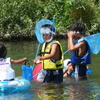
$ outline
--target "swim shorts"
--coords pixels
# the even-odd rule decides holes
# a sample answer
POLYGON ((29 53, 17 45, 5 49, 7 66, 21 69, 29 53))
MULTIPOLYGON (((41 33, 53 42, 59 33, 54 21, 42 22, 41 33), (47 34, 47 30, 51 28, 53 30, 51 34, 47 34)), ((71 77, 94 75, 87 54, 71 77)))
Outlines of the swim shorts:
MULTIPOLYGON (((86 65, 77 65, 79 66, 78 69, 78 76, 86 76, 86 69, 87 71, 86 65)), ((75 70, 75 66, 74 64, 74 68, 75 70)))
POLYGON ((46 83, 53 82, 57 84, 61 83, 62 81, 63 83, 63 69, 59 69, 57 70, 47 70, 46 69, 47 73, 44 79, 43 83, 46 83))

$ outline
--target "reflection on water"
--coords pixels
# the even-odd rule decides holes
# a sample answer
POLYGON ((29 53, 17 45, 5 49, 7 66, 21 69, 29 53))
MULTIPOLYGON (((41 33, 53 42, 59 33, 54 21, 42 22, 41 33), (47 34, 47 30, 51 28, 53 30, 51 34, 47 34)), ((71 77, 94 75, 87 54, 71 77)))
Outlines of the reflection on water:
POLYGON ((1 93, 0 96, 0 100, 36 100, 34 98, 34 94, 33 93, 35 92, 31 91, 23 91, 25 92, 15 93, 9 94, 5 94, 1 93))
POLYGON ((40 98, 40 100, 42 99, 43 100, 64 100, 64 96, 63 93, 64 95, 64 90, 63 85, 55 85, 53 84, 51 85, 38 87, 36 90, 36 95, 34 95, 38 98, 40 98))
POLYGON ((96 83, 92 80, 90 84, 91 86, 91 93, 96 95, 96 100, 100 100, 100 83, 96 83))
MULTIPOLYGON (((91 94, 90 90, 91 92, 91 86, 90 88, 89 81, 88 80, 84 80, 78 81, 73 80, 73 82, 70 82, 68 86, 66 87, 68 87, 70 91, 70 95, 68 100, 87 100, 85 99, 90 100, 89 97, 91 94)), ((70 80, 72 80, 71 78, 70 80)), ((67 82, 67 79, 66 80, 67 82)))
MULTIPOLYGON (((58 85, 58 86, 53 84, 46 86, 42 85, 41 83, 37 83, 33 81, 30 83, 32 84, 31 88, 27 91, 16 93, 9 94, 5 94, 1 93, 0 96, 0 100, 94 100, 95 96, 96 96, 96 100, 100 100, 100 75, 99 73, 100 69, 99 64, 100 58, 99 54, 95 56, 94 54, 92 57, 92 64, 88 66, 93 70, 92 76, 91 74, 88 79, 89 80, 84 80, 76 81, 75 79, 69 78, 64 78, 64 81, 62 85, 58 85)), ((37 42, 35 41, 31 41, 33 42, 20 42, 14 43, 4 42, 6 43, 0 42, 2 43, 6 46, 8 50, 8 55, 6 56, 10 57, 9 56, 13 59, 19 59, 24 57, 28 57, 29 60, 31 65, 32 65, 32 60, 35 56, 37 48, 37 42)), ((21 65, 12 65, 12 66, 16 73, 16 76, 21 76, 22 74, 22 70, 21 66, 24 64, 19 64, 21 65)), ((65 52, 66 49, 66 42, 65 40, 61 40, 61 43, 63 43, 63 48, 65 52)), ((70 54, 68 52, 65 56, 65 58, 69 58, 70 54)))
POLYGON ((32 86, 31 89, 30 89, 27 91, 22 92, 18 93, 6 94, 4 95, 2 92, 0 95, 0 100, 93 100, 95 99, 91 97, 93 97, 93 94, 97 94, 98 92, 98 94, 95 100, 100 100, 100 87, 97 83, 93 83, 95 82, 89 80, 75 81, 75 80, 71 78, 71 79, 66 78, 65 80, 64 78, 64 83, 60 85, 51 84, 49 85, 42 85, 41 83, 37 83, 33 81, 31 82, 32 86))

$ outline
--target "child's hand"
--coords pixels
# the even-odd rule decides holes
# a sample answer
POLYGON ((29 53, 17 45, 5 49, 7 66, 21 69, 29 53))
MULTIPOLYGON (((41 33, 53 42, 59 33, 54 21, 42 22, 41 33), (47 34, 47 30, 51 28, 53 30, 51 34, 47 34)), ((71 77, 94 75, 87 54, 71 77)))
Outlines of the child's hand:
POLYGON ((28 61, 28 58, 23 58, 24 61, 28 61))
POLYGON ((39 56, 34 60, 31 61, 36 64, 37 64, 41 62, 41 57, 39 56))
POLYGON ((75 36, 73 31, 68 31, 67 36, 73 38, 75 36))
POLYGON ((33 63, 37 64, 41 62, 40 60, 35 61, 37 60, 32 60, 33 63))
POLYGON ((41 63, 41 60, 37 60, 36 63, 36 64, 41 63))
POLYGON ((31 61, 36 64, 36 61, 34 60, 31 61))

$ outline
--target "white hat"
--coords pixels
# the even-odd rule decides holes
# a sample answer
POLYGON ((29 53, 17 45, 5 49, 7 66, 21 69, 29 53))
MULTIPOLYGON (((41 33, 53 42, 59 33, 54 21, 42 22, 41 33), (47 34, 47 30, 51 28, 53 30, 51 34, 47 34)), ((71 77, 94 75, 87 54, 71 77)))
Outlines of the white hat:
POLYGON ((64 66, 67 66, 68 64, 71 60, 69 59, 65 59, 64 62, 64 66))

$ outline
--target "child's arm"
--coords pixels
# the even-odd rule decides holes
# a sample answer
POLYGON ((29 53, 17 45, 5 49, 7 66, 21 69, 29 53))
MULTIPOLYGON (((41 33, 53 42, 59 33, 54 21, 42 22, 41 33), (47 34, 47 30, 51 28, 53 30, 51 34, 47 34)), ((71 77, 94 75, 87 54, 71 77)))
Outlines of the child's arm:
POLYGON ((66 73, 72 65, 72 63, 69 63, 65 69, 64 68, 63 73, 66 73))
POLYGON ((73 41, 74 35, 73 31, 69 31, 67 34, 68 38, 68 49, 70 49, 70 51, 74 51, 79 49, 80 48, 84 47, 86 45, 85 41, 83 41, 79 43, 76 45, 74 45, 73 41))
POLYGON ((28 60, 27 58, 22 58, 24 59, 14 60, 11 59, 11 63, 14 64, 20 64, 28 60))

